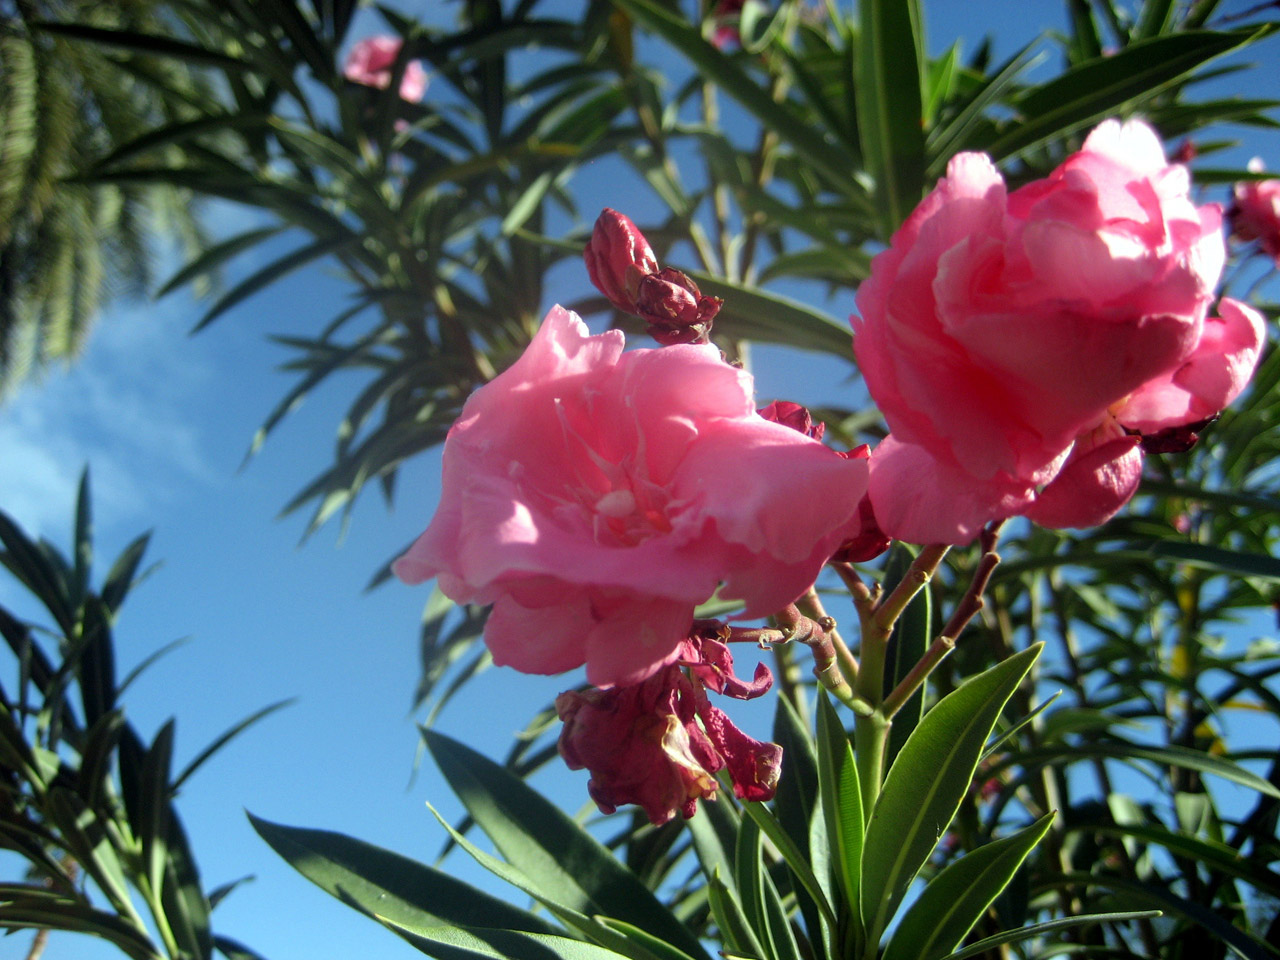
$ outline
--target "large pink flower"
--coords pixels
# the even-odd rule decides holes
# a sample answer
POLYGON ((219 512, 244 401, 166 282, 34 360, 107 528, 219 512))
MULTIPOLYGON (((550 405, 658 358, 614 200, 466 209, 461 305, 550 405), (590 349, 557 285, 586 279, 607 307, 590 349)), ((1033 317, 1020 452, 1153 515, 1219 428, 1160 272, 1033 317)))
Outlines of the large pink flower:
POLYGON ((1142 467, 1141 437, 1211 418, 1239 393, 1255 365, 1262 339, 1261 317, 1242 304, 1223 299, 1220 318, 1205 320, 1225 256, 1219 207, 1192 204, 1186 168, 1166 163, 1159 140, 1144 123, 1106 121, 1052 175, 1008 194, 1002 177, 985 154, 963 153, 952 159, 946 175, 874 260, 871 275, 858 292, 859 318, 853 318, 857 362, 893 433, 873 452, 870 496, 880 527, 895 538, 919 542, 967 543, 987 521, 1022 513, 1048 526, 1086 526, 1104 521, 1133 495, 1142 467))
MULTIPOLYGON (((356 43, 348 55, 343 68, 343 75, 349 81, 382 89, 389 87, 393 67, 403 46, 403 40, 399 37, 388 35, 379 35, 366 38, 356 43)), ((428 76, 422 65, 415 59, 406 64, 402 77, 399 92, 402 99, 414 103, 420 102, 425 94, 428 84, 428 76)))
MULTIPOLYGON (((1280 266, 1280 178, 1260 181, 1247 181, 1236 184, 1234 188, 1234 202, 1229 211, 1233 236, 1245 241, 1258 240, 1262 251, 1280 266)), ((1256 158, 1248 164, 1251 171, 1259 173, 1264 169, 1260 158, 1256 158)))
POLYGON ((455 601, 494 604, 484 636, 496 662, 534 673, 558 673, 586 663, 589 682, 597 686, 639 682, 674 659, 691 626, 694 608, 715 593, 744 600, 749 619, 769 615, 790 603, 812 584, 824 561, 857 524, 857 506, 866 486, 867 462, 843 459, 821 443, 755 413, 750 375, 723 362, 713 345, 683 345, 624 353, 620 330, 591 337, 580 318, 556 306, 517 363, 471 396, 445 444, 441 506, 428 529, 395 565, 395 573, 412 584, 437 575, 441 589, 455 601))

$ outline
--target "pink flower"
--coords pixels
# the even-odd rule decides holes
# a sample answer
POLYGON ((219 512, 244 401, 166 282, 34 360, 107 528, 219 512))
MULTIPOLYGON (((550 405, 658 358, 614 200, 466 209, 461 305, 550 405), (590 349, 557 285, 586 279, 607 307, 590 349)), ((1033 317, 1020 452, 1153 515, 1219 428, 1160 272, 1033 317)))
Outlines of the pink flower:
MULTIPOLYGON (((344 64, 343 75, 349 81, 382 89, 387 88, 391 81, 392 70, 403 46, 403 39, 389 35, 379 35, 362 39, 352 48, 344 64)), ((422 100, 428 85, 427 72, 417 60, 411 60, 406 64, 400 86, 400 97, 409 102, 416 103, 422 100)))
POLYGON ((811 585, 827 557, 844 538, 866 486, 867 463, 844 460, 816 440, 759 416, 752 406, 752 377, 724 362, 713 345, 687 345, 626 352, 620 330, 592 336, 576 316, 556 306, 519 360, 469 399, 445 442, 442 501, 430 526, 393 569, 410 584, 438 576, 441 590, 456 601, 495 605, 484 634, 495 661, 525 672, 553 674, 586 664, 588 681, 599 687, 638 683, 675 660, 692 624, 694 607, 715 593, 745 601, 745 618, 765 617, 792 602, 811 585))
MULTIPOLYGON (((1258 240, 1262 250, 1280 266, 1280 178, 1261 181, 1247 181, 1236 184, 1234 188, 1234 202, 1229 212, 1233 236, 1244 241, 1258 240)), ((1256 158, 1249 163, 1249 169, 1254 172, 1261 172, 1263 168, 1261 160, 1256 158)))
POLYGON ((745 700, 760 696, 770 688, 773 679, 766 666, 758 665, 755 680, 749 684, 734 676, 729 648, 717 640, 692 636, 679 646, 680 663, 666 666, 639 684, 559 694, 555 708, 564 724, 557 747, 569 768, 590 770, 589 793, 604 813, 613 813, 621 804, 639 804, 654 824, 666 823, 679 811, 686 819, 694 814, 698 799, 716 799, 715 772, 726 768, 737 797, 750 800, 772 799, 780 770, 782 750, 777 744, 758 742, 741 731, 707 698, 706 689, 745 700), (686 675, 679 664, 690 666, 692 676, 686 675))
POLYGON ((1046 526, 1088 526, 1106 520, 1132 496, 1142 471, 1141 436, 1194 423, 1216 414, 1241 391, 1256 362, 1262 341, 1261 317, 1245 305, 1223 299, 1220 318, 1205 319, 1225 257, 1218 207, 1192 204, 1186 168, 1166 164, 1158 138, 1144 123, 1106 121, 1051 175, 1007 195, 1003 179, 985 154, 963 153, 952 159, 947 174, 878 256, 856 299, 862 316, 853 320, 858 364, 893 433, 872 454, 871 500, 879 526, 891 537, 917 542, 967 543, 989 520, 1022 514, 1046 526))

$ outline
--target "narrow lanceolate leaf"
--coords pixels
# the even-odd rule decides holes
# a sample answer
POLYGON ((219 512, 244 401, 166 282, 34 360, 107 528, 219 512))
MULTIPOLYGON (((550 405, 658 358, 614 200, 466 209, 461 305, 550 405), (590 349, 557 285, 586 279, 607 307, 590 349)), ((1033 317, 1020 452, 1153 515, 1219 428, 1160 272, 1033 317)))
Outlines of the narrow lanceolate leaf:
MULTIPOLYGON (((884 695, 888 695, 908 674, 913 666, 921 660, 932 637, 932 595, 927 586, 915 595, 901 615, 889 641, 886 653, 884 695)), ((920 687, 894 715, 886 753, 886 768, 890 767, 911 733, 919 723, 924 711, 924 688, 920 687)), ((914 552, 904 544, 894 544, 884 575, 885 594, 890 594, 906 574, 914 558, 914 552)))
POLYGON ((905 891, 952 820, 973 777, 982 749, 1005 705, 1038 656, 1042 647, 1038 643, 964 683, 929 710, 903 747, 889 772, 868 823, 862 859, 861 911, 870 945, 876 943, 900 904, 905 891))
POLYGON ((1051 813, 1012 836, 989 843, 951 863, 932 880, 908 910, 891 938, 882 960, 936 960, 946 955, 957 946, 998 895, 1002 892, 1030 852, 1047 832, 1055 815, 1051 813))
POLYGON ((949 955, 946 960, 964 960, 981 955, 997 946, 1024 941, 1063 930, 1104 923, 1119 923, 1156 918, 1161 915, 1159 910, 1080 915, 1062 918, 998 934, 969 945, 949 955))
POLYGON ((555 895, 557 900, 584 914, 606 916, 639 926, 697 959, 708 956, 696 937, 640 881, 574 821, 512 773, 472 749, 435 731, 425 730, 421 733, 439 768, 471 816, 513 866, 555 895))
POLYGON ((864 813, 858 773, 849 739, 836 711, 824 693, 818 695, 817 735, 820 802, 828 841, 832 845, 833 868, 848 903, 856 905, 859 898, 864 842, 864 813))
POLYGON ((528 933, 521 931, 487 929, 479 932, 451 926, 422 926, 391 920, 378 916, 379 921, 425 954, 445 960, 569 960, 614 960, 625 956, 599 946, 561 936, 528 933))
POLYGON ((688 271, 703 293, 724 299, 726 304, 716 319, 716 333, 754 341, 779 343, 812 351, 831 353, 845 359, 849 359, 852 334, 850 326, 812 308, 782 296, 751 287, 736 285, 726 280, 696 271, 688 271))
POLYGON ((925 154, 921 73, 923 60, 919 0, 859 0, 861 22, 856 55, 856 82, 855 89, 859 132, 865 165, 875 184, 875 200, 881 223, 881 240, 886 242, 919 201, 923 190, 925 154))
POLYGON ((577 930, 603 947, 617 951, 632 960, 690 960, 687 955, 662 941, 644 932, 630 933, 639 929, 630 925, 600 917, 589 917, 560 903, 551 894, 508 863, 479 849, 428 804, 429 808, 445 830, 449 832, 453 841, 489 872, 527 894, 547 909, 566 926, 577 930))
POLYGON ((712 80, 750 112, 769 130, 777 134, 817 169, 826 175, 832 186, 850 193, 857 190, 856 182, 850 174, 848 155, 811 127, 802 114, 778 103, 731 58, 703 38, 699 29, 682 16, 673 13, 651 0, 614 0, 615 4, 659 35, 684 55, 702 75, 712 80))
POLYGON ((1185 32, 1135 42, 1112 56, 1085 62, 1047 83, 1031 89, 1015 106, 1024 120, 988 146, 988 151, 997 161, 1099 121, 1132 99, 1146 100, 1214 58, 1251 43, 1269 31, 1185 32))
POLYGON ((554 935, 558 930, 544 920, 458 880, 451 875, 355 839, 331 832, 288 827, 249 816, 254 828, 273 849, 311 881, 360 912, 379 919, 416 926, 461 926, 473 929, 496 928, 554 935))

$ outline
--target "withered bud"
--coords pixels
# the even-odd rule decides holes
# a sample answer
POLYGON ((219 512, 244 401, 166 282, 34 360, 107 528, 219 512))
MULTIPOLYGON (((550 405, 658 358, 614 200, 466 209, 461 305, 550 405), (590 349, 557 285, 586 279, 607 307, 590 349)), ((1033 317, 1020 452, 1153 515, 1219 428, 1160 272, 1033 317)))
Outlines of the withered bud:
MULTIPOLYGON (((891 539, 879 528, 869 495, 864 495, 859 503, 858 512, 859 529, 856 534, 843 542, 831 558, 834 562, 847 562, 852 563, 867 562, 885 552, 891 544, 891 539)), ((871 449, 864 443, 852 450, 837 454, 846 459, 869 459, 871 449)))
POLYGON ((673 268, 666 268, 646 276, 640 280, 635 311, 648 325, 648 334, 663 345, 698 343, 707 342, 712 322, 723 302, 720 298, 702 295, 695 282, 682 272, 673 268))
POLYGON ((643 278, 656 272, 658 267, 653 251, 642 233, 628 217, 611 208, 605 208, 595 223, 590 240, 584 250, 584 258, 589 277, 593 285, 619 309, 632 314, 637 313, 637 292, 643 278))
POLYGON ((1152 434, 1143 435, 1141 442, 1142 450, 1147 453, 1162 454, 1182 453, 1191 449, 1199 439, 1199 432, 1218 418, 1214 416, 1193 423, 1167 428, 1152 434))
POLYGON ((801 405, 788 401, 775 401, 758 410, 758 414, 765 419, 787 426, 816 440, 821 440, 825 432, 825 424, 821 422, 814 422, 808 409, 801 405))

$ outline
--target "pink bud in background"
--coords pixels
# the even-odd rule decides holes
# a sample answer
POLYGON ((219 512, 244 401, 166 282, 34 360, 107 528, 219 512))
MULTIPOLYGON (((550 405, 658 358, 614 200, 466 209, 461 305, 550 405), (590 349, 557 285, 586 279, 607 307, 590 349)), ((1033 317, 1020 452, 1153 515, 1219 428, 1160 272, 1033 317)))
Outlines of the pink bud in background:
POLYGON ((1085 526, 1103 522, 1130 498, 1141 474, 1140 436, 1199 421, 1215 414, 1241 391, 1257 360, 1262 341, 1261 317, 1245 305, 1223 299, 1220 318, 1206 319, 1225 256, 1217 205, 1194 206, 1186 168, 1167 164, 1157 135, 1143 123, 1106 121, 1054 172, 1011 193, 987 156, 968 152, 953 157, 946 176, 899 229, 857 294, 861 317, 853 318, 857 361, 892 433, 872 452, 870 498, 878 524, 889 536, 914 542, 968 543, 989 520, 1022 514, 1047 526, 1085 526))
POLYGON ((819 421, 815 424, 808 409, 801 405, 790 401, 775 401, 757 411, 763 418, 788 426, 816 440, 821 440, 825 432, 825 424, 819 421))
MULTIPOLYGON (((399 37, 388 35, 378 35, 358 41, 348 55, 343 68, 343 76, 349 81, 381 89, 387 88, 391 80, 392 70, 403 46, 403 40, 399 37)), ((427 73, 417 60, 411 60, 406 64, 402 78, 399 92, 402 99, 415 103, 420 102, 425 94, 428 84, 427 73)))
POLYGON ((641 278, 658 271, 657 261, 649 244, 641 232, 629 218, 615 210, 606 207, 598 217, 584 252, 584 259, 591 283, 619 309, 634 315, 637 311, 637 295, 641 278))
MULTIPOLYGON (((1234 202, 1228 214, 1234 238, 1244 241, 1258 241, 1262 250, 1280 266, 1280 178, 1260 181, 1243 181, 1234 186, 1234 202)), ((1249 163, 1249 169, 1254 172, 1261 172, 1263 168, 1261 160, 1257 157, 1249 163)))

